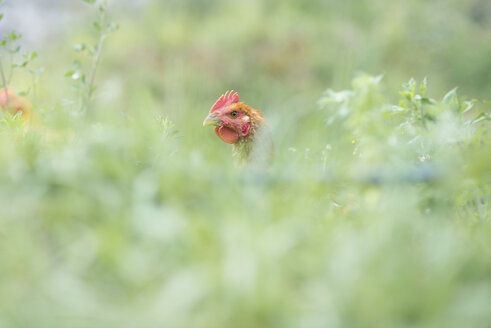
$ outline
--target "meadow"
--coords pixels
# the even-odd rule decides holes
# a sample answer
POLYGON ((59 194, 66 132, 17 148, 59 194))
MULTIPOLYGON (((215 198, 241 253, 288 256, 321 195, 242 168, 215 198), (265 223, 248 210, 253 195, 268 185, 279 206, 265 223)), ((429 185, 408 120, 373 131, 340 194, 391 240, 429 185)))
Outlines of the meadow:
MULTIPOLYGON (((149 0, 134 8, 125 2, 81 0, 68 5, 73 20, 56 41, 23 44, 29 30, 2 25, 1 60, 5 77, 2 82, 32 102, 32 116, 28 123, 20 115, 0 110, 0 327, 340 327, 489 327, 491 320, 491 99, 491 7, 487 0, 413 1, 243 1, 149 0), (235 166, 229 146, 201 123, 217 98, 231 88, 238 91, 242 101, 263 111, 273 131, 276 158, 265 170, 249 170, 235 166)), ((1 25, 18 2, 8 1, 0 7, 1 25)))

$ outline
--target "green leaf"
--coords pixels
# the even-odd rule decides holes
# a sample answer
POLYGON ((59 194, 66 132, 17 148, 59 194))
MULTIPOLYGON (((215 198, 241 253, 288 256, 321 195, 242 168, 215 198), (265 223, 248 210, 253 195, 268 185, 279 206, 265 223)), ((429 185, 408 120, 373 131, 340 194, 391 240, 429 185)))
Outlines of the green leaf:
POLYGON ((73 67, 77 69, 81 69, 82 68, 82 64, 79 60, 75 60, 73 63, 73 67))
POLYGON ((416 93, 416 83, 413 77, 408 82, 403 84, 402 87, 403 87, 403 91, 399 93, 409 100, 412 100, 414 97, 416 93))
POLYGON ((3 19, 4 15, 5 14, 0 14, 0 21, 3 19))
MULTIPOLYGON (((37 68, 39 69, 33 70, 29 70, 29 73, 30 75, 35 77, 39 76, 44 72, 44 68, 42 67, 37 68)), ((65 73, 65 77, 66 75, 68 73, 65 73)))
POLYGON ((491 114, 489 113, 485 113, 483 112, 476 116, 476 118, 470 123, 475 124, 485 120, 487 121, 491 121, 491 114))
POLYGON ((73 44, 72 46, 74 50, 78 52, 82 51, 86 49, 86 47, 85 43, 81 43, 83 44, 73 44))
POLYGON ((406 111, 406 108, 401 107, 396 105, 393 105, 390 109, 390 113, 393 114, 398 114, 402 113, 406 111))
POLYGON ((427 77, 425 77, 419 87, 419 89, 421 97, 424 97, 426 93, 427 89, 427 77))
POLYGON ((97 0, 81 0, 89 4, 95 4, 97 0))
POLYGON ((347 101, 352 97, 354 96, 354 92, 350 90, 344 90, 337 92, 331 89, 327 89, 324 93, 322 98, 319 103, 321 105, 325 105, 333 103, 342 103, 347 101))
POLYGON ((477 101, 477 99, 473 99, 470 101, 462 101, 462 106, 463 104, 461 111, 462 109, 462 113, 466 113, 467 112, 471 109, 472 109, 474 105, 477 101))
POLYGON ((422 99, 421 97, 421 101, 424 105, 425 104, 431 105, 436 103, 436 101, 430 98, 423 97, 422 99))
POLYGON ((16 41, 22 37, 22 34, 18 33, 15 30, 8 33, 6 37, 12 41, 16 41))
POLYGON ((88 46, 87 49, 87 54, 90 56, 94 56, 96 54, 97 50, 97 46, 88 46))
POLYGON ((119 29, 119 25, 115 23, 111 22, 112 23, 107 24, 106 30, 111 33, 117 31, 119 29))
POLYGON ((442 102, 442 103, 446 104, 455 103, 455 99, 458 97, 457 92, 457 87, 451 90, 443 97, 442 102))
POLYGON ((93 22, 93 25, 95 29, 99 32, 101 31, 101 27, 100 23, 96 21, 97 22, 93 22))
POLYGON ((65 77, 69 77, 74 80, 78 80, 82 75, 81 75, 80 71, 74 70, 70 70, 72 71, 69 71, 65 73, 65 77))

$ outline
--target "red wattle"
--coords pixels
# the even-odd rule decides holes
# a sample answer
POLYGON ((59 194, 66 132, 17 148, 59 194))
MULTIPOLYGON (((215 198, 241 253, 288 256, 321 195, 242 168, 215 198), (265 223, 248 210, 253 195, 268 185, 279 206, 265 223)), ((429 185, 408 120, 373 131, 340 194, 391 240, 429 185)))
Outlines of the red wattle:
POLYGON ((221 127, 215 127, 214 131, 221 140, 227 143, 232 144, 236 143, 238 140, 239 136, 237 132, 236 133, 233 129, 223 126, 219 126, 221 127))

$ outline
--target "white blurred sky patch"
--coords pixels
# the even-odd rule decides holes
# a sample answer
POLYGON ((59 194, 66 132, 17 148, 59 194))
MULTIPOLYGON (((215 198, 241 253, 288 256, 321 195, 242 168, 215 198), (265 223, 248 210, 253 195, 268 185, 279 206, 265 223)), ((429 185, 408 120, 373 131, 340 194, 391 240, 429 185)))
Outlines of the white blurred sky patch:
MULTIPOLYGON (((6 0, 0 7, 0 13, 5 15, 0 23, 0 39, 13 30, 22 34, 22 39, 20 43, 25 50, 37 50, 61 38, 66 33, 75 28, 80 24, 88 25, 97 18, 97 13, 88 4, 81 0, 6 0)), ((122 12, 130 12, 146 4, 150 0, 109 0, 108 3, 110 15, 122 12)))

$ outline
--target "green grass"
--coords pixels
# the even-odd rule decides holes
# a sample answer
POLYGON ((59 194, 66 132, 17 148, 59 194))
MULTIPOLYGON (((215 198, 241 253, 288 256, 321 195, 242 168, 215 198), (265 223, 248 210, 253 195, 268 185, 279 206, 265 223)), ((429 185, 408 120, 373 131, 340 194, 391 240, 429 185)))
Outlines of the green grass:
MULTIPOLYGON (((417 19, 428 25, 438 24, 424 18, 442 2, 402 4, 377 0, 351 5, 287 2, 270 7, 254 2, 240 3, 245 18, 238 25, 233 6, 217 1, 202 9, 194 1, 151 3, 142 16, 116 15, 122 28, 107 39, 99 68, 98 85, 89 114, 80 112, 78 100, 87 94, 69 91, 70 79, 49 61, 66 62, 69 71, 72 58, 91 60, 70 51, 69 45, 90 37, 78 30, 50 60, 49 48, 38 52, 47 67, 32 95, 36 120, 26 129, 18 117, 4 113, 0 118, 0 327, 447 327, 488 327, 491 320, 491 247, 491 169, 490 104, 466 98, 447 84, 459 79, 472 96, 486 94, 489 84, 465 80, 466 75, 486 80, 472 71, 490 64, 482 51, 478 60, 442 74, 434 62, 427 62, 410 49, 418 35, 417 19), (271 124, 276 145, 275 162, 265 171, 239 169, 233 163, 230 146, 220 141, 211 130, 200 126, 209 108, 222 92, 236 88, 244 102, 263 111, 271 124), (337 66, 334 59, 324 60, 336 47, 315 41, 340 32, 356 35, 330 39, 337 45, 352 40, 354 52, 337 66), (386 55, 389 59, 384 76, 356 74, 350 65, 378 69, 386 55), (411 76, 412 64, 419 61, 429 81, 399 83, 411 76), (359 53, 358 34, 399 46, 371 44, 368 52, 359 53), (235 42, 230 42, 227 25, 234 24, 235 42), (298 20, 297 29, 291 26, 292 17, 298 20), (294 46, 297 31, 301 47, 294 46), (404 16, 397 21, 390 12, 404 16), (388 13, 376 11, 386 5, 388 13), (390 33, 392 38, 376 37, 390 33)), ((480 5, 480 1, 464 1, 440 10, 453 15, 457 25, 437 27, 427 37, 449 37, 436 48, 433 60, 456 41, 445 33, 479 31, 478 36, 489 39, 489 32, 458 10, 480 5)), ((464 51, 445 54, 439 64, 461 62, 464 51)), ((29 84, 19 76, 14 85, 29 84)), ((479 40, 474 38, 461 40, 472 45, 479 40)))
MULTIPOLYGON (((280 148, 276 161, 267 172, 252 172, 235 168, 229 155, 219 152, 225 146, 217 138, 195 147, 185 146, 185 135, 167 120, 155 119, 152 115, 127 118, 113 114, 95 121, 80 117, 70 120, 57 111, 65 130, 24 129, 5 117, 1 135, 0 196, 2 212, 1 245, 2 281, 0 285, 2 325, 23 327, 110 326, 231 326, 324 326, 333 321, 338 326, 485 327, 488 321, 490 258, 489 246, 490 196, 490 141, 487 125, 462 118, 455 97, 441 102, 425 98, 428 103, 406 90, 398 108, 386 104, 379 90, 379 78, 363 76, 354 81, 354 90, 341 93, 327 92, 318 115, 339 120, 320 128, 330 144, 322 152, 280 148), (430 116, 423 127, 419 107, 430 116)), ((322 140, 311 139, 313 149, 323 146, 322 140)))

